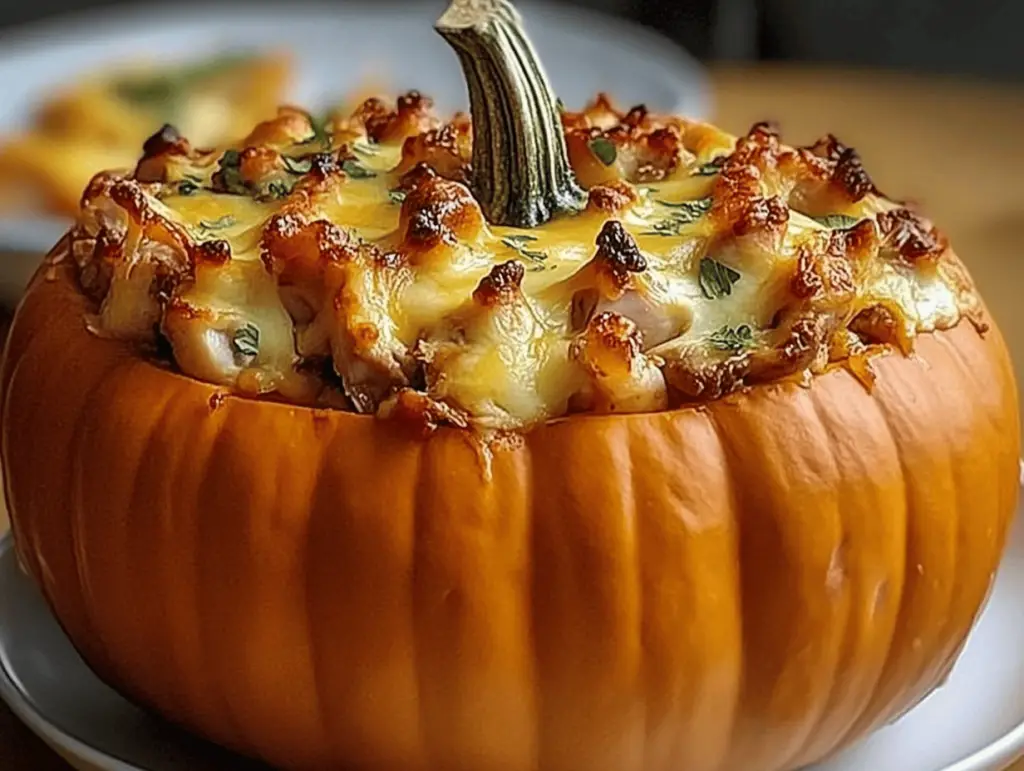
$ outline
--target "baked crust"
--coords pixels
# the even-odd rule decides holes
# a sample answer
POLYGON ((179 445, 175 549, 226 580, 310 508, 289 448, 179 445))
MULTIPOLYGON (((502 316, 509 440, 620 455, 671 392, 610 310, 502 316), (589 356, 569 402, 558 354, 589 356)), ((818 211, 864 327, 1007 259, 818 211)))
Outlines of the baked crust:
POLYGON ((529 230, 489 225, 469 187, 473 126, 464 114, 443 122, 426 96, 412 91, 389 104, 376 97, 323 123, 292 106, 256 126, 240 146, 221 151, 198 149, 169 126, 148 140, 133 173, 100 173, 87 188, 68 249, 51 259, 74 259, 83 289, 97 305, 88 323, 95 332, 168 352, 184 374, 242 393, 384 415, 428 415, 430 420, 493 433, 520 431, 569 413, 654 411, 718 398, 749 385, 812 377, 835 365, 847 366, 870 388, 872 353, 892 347, 910 354, 917 334, 971 322, 981 334, 987 328, 974 287, 942 233, 922 215, 880 194, 853 150, 830 136, 806 148, 786 147, 773 127, 760 123, 738 139, 704 123, 654 114, 642 106, 621 112, 602 94, 579 112, 562 111, 562 124, 574 173, 590 194, 582 210, 529 230))

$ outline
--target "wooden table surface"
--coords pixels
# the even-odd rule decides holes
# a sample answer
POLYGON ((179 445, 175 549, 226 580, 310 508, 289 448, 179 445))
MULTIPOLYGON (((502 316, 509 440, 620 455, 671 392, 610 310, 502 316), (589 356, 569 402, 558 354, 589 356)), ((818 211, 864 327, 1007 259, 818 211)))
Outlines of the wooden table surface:
MULTIPOLYGON (((1024 228, 1024 90, 937 78, 776 66, 750 69, 717 69, 712 72, 717 123, 738 134, 758 120, 771 119, 780 123, 786 142, 807 143, 829 131, 860 151, 867 169, 881 189, 895 198, 916 200, 949 234, 954 246, 970 268, 1009 344, 1016 363, 1018 381, 1024 383, 1024 303, 1018 298, 1024 285, 1024 260, 1019 256, 1024 228)), ((0 768, 16 771, 68 771, 68 767, 50 752, 4 708, 0 706, 0 768)), ((0 530, 6 525, 5 513, 0 509, 0 530)), ((1012 771, 1024 771, 1023 761, 1012 771)))

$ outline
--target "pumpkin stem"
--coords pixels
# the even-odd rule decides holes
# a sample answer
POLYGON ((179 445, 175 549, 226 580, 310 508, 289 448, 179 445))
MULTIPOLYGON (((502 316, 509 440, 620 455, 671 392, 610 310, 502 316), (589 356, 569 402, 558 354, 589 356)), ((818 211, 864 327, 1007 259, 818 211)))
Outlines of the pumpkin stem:
POLYGON ((458 54, 469 93, 473 128, 472 189, 487 219, 493 224, 520 227, 536 227, 558 214, 580 211, 586 195, 575 179, 568 158, 557 101, 538 58, 525 33, 519 13, 508 0, 454 0, 434 27, 458 54))

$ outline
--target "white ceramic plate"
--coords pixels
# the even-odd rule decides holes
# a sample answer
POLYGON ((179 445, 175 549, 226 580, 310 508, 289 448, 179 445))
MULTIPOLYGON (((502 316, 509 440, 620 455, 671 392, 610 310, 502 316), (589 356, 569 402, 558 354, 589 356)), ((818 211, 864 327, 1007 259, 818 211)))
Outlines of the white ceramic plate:
MULTIPOLYGON (((456 56, 431 26, 447 5, 447 0, 371 4, 366 2, 248 4, 244 6, 176 3, 170 6, 131 5, 68 16, 60 20, 17 29, 0 36, 0 135, 25 126, 34 107, 54 88, 81 72, 136 58, 178 61, 232 48, 285 49, 294 53, 296 70, 290 101, 313 107, 330 105, 370 80, 396 92, 414 87, 434 97, 443 113, 466 107, 465 89, 456 56)), ((708 109, 707 85, 699 65, 678 47, 647 29, 575 7, 552 6, 526 0, 516 3, 556 90, 569 106, 580 106, 600 90, 608 91, 627 105, 643 102, 656 109, 703 117, 708 109)), ((56 242, 68 223, 60 217, 0 218, 0 253, 0 303, 15 303, 38 258, 56 242)))
MULTIPOLYGON (((18 566, 9 536, 0 541, 0 695, 31 729, 79 769, 110 771, 213 771, 227 767, 241 771, 265 771, 265 767, 230 756, 195 739, 134 707, 98 680, 83 663, 49 611, 39 592, 18 566)), ((999 771, 1024 752, 1024 522, 1020 516, 988 606, 946 685, 906 716, 833 761, 816 767, 812 771, 999 771)))

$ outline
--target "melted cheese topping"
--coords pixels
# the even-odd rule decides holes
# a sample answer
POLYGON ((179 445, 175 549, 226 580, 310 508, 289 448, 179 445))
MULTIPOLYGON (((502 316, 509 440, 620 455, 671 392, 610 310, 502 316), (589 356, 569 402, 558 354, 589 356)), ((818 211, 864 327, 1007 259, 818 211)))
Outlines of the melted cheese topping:
POLYGON ((371 98, 349 116, 334 116, 326 131, 299 110, 285 109, 224 153, 196 150, 174 131, 151 137, 134 175, 100 174, 87 189, 73 248, 84 288, 100 303, 91 323, 99 334, 170 344, 176 365, 193 377, 246 392, 412 419, 429 428, 441 422, 492 432, 516 431, 571 412, 651 411, 719 397, 747 384, 808 376, 841 361, 870 386, 869 351, 884 345, 910 351, 915 334, 955 325, 963 316, 983 325, 974 289, 941 235, 928 221, 885 198, 873 186, 853 152, 831 137, 809 148, 788 148, 763 124, 738 139, 702 123, 650 115, 640 107, 621 114, 602 96, 581 113, 563 114, 567 145, 578 180, 590 191, 587 208, 530 230, 488 225, 468 186, 472 128, 464 115, 442 125, 423 96, 411 92, 392 107, 371 98))

